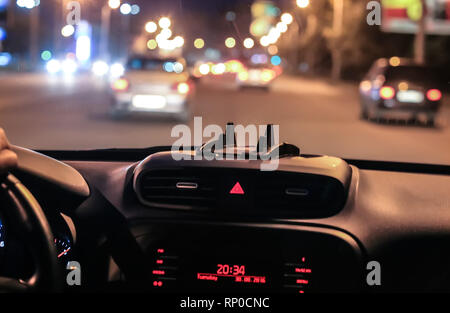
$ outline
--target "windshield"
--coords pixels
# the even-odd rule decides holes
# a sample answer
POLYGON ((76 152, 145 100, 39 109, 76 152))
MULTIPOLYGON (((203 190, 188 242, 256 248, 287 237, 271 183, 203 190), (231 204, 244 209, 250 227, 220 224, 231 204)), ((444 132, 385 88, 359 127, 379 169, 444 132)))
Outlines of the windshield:
MULTIPOLYGON (((40 150, 74 150, 116 148, 141 148, 155 146, 170 146, 179 143, 183 124, 192 132, 183 141, 197 147, 218 134, 208 128, 218 126, 224 130, 228 122, 258 130, 258 135, 263 134, 265 124, 277 125, 277 141, 297 145, 303 154, 325 154, 344 158, 440 164, 450 164, 450 100, 449 93, 450 53, 450 0, 378 1, 343 0, 173 0, 118 0, 78 1, 0 0, 0 123, 12 144, 40 150)), ((256 144, 249 139, 244 145, 256 144)))

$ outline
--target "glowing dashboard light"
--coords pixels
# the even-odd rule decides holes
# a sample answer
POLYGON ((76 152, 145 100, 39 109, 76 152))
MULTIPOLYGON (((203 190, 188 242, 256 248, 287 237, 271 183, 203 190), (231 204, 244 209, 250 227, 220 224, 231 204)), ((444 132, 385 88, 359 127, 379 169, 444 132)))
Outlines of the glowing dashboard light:
POLYGON ((52 59, 47 62, 46 67, 47 72, 53 74, 58 73, 61 69, 61 62, 58 60, 52 59))
POLYGON ((238 194, 242 195, 245 194, 245 193, 242 187, 239 182, 236 182, 235 184, 229 192, 229 194, 238 194))
POLYGON ((183 82, 177 85, 177 91, 181 94, 187 94, 189 92, 190 88, 188 84, 183 82))
POLYGON ((129 82, 125 78, 122 78, 115 80, 112 85, 112 89, 116 91, 125 91, 127 90, 129 86, 129 82))
POLYGON ((428 100, 433 101, 438 101, 442 98, 442 94, 440 90, 436 89, 431 89, 427 91, 426 96, 428 100))
POLYGON ((393 99, 395 95, 395 91, 393 87, 389 86, 385 86, 381 88, 379 92, 380 97, 385 100, 393 99))
POLYGON ((103 61, 99 60, 94 62, 92 68, 92 72, 97 76, 103 76, 107 74, 109 70, 109 67, 107 63, 103 61))

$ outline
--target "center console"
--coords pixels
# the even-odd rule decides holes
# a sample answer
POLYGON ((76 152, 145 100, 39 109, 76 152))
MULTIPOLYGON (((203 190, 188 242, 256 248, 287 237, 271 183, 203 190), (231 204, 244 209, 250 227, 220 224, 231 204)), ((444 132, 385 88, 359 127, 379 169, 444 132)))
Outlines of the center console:
POLYGON ((356 241, 349 234, 333 229, 303 226, 275 225, 216 224, 176 223, 159 223, 139 227, 138 241, 145 251, 152 274, 151 284, 155 291, 166 292, 212 293, 231 292, 284 293, 343 292, 359 290, 362 279, 362 253, 356 241))

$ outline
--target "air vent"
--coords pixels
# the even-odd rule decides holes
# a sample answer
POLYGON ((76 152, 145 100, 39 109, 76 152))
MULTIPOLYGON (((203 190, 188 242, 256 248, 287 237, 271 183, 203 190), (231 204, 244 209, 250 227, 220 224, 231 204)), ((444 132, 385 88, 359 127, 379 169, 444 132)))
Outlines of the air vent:
POLYGON ((330 215, 340 209, 343 205, 345 200, 346 191, 341 183, 337 180, 326 176, 295 173, 282 172, 280 173, 263 173, 257 183, 255 195, 255 202, 257 207, 261 209, 264 213, 277 212, 283 215, 287 215, 294 216, 299 213, 302 215, 324 215, 320 212, 326 212, 330 215))
POLYGON ((331 216, 344 207, 351 179, 351 169, 343 160, 327 156, 309 158, 293 157, 281 160, 277 171, 261 171, 261 160, 211 160, 213 161, 183 159, 175 161, 170 151, 154 153, 135 167, 133 186, 138 198, 142 204, 151 207, 165 209, 191 209, 200 210, 215 217, 222 216, 236 216, 274 218, 314 218, 331 216))
POLYGON ((138 186, 138 193, 142 201, 151 206, 160 207, 184 209, 213 207, 217 199, 216 195, 217 187, 213 180, 207 174, 204 170, 182 169, 160 169, 156 170, 151 170, 141 174, 140 180, 138 186))

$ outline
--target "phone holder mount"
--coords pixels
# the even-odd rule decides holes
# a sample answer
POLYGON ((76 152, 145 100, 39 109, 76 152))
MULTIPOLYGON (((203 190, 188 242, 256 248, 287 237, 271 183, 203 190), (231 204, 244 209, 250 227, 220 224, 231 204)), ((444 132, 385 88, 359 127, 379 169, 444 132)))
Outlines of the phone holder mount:
POLYGON ((196 150, 196 154, 199 155, 210 153, 217 155, 236 157, 246 159, 256 159, 265 160, 270 159, 300 156, 300 149, 296 146, 287 142, 277 143, 275 141, 275 129, 273 124, 267 124, 266 127, 265 134, 259 137, 256 145, 238 146, 237 144, 235 127, 233 122, 227 123, 225 132, 203 144, 203 145, 196 150))

